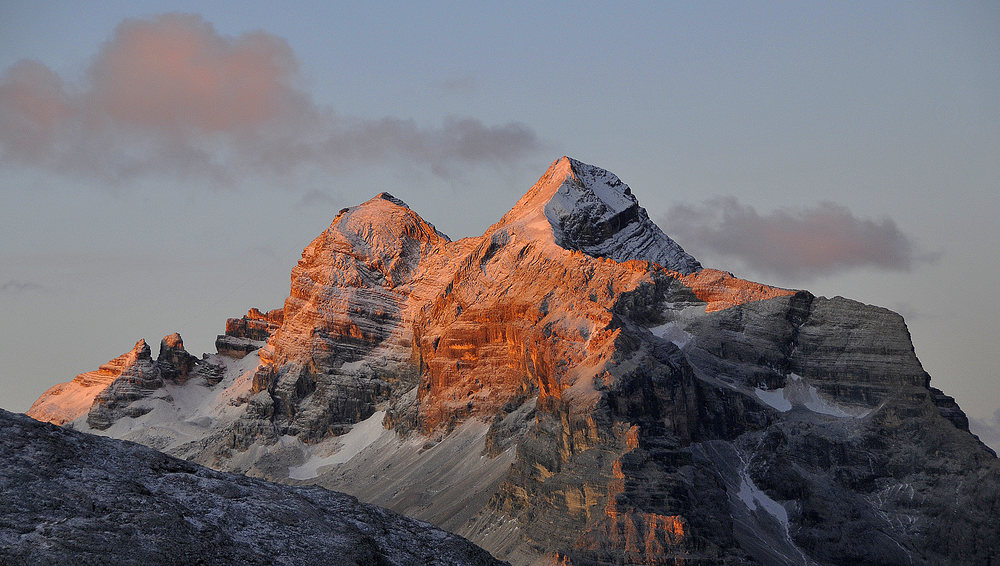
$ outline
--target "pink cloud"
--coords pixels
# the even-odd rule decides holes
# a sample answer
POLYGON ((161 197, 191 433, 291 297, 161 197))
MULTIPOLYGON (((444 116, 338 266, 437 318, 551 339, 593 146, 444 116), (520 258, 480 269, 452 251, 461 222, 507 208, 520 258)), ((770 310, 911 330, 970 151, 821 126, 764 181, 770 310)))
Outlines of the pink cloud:
POLYGON ((112 39, 102 49, 91 72, 94 87, 91 93, 95 103, 113 122, 151 129, 169 131, 175 128, 209 132, 232 132, 266 125, 270 120, 289 119, 288 113, 310 109, 308 101, 291 87, 297 68, 294 53, 284 40, 262 32, 256 32, 233 38, 219 36, 210 24, 195 15, 167 14, 151 20, 126 21, 118 27, 112 39))
POLYGON ((4 150, 15 158, 31 162, 34 156, 44 153, 50 148, 57 131, 72 112, 68 96, 65 92, 61 79, 38 61, 23 60, 11 67, 0 83, 0 133, 0 137, 4 142, 4 150))
POLYGON ((408 120, 392 117, 376 120, 350 119, 314 103, 309 95, 296 87, 298 62, 286 40, 259 30, 235 37, 223 36, 198 15, 166 14, 146 20, 125 20, 100 49, 83 85, 69 85, 40 62, 22 61, 8 69, 0 79, 0 159, 66 174, 85 175, 119 183, 147 175, 198 176, 225 181, 244 174, 282 175, 298 167, 345 168, 377 160, 406 160, 424 163, 438 174, 446 175, 451 162, 512 162, 539 146, 535 134, 528 127, 513 123, 490 127, 473 118, 446 119, 438 128, 421 128, 408 120))
POLYGON ((783 209, 763 214, 731 197, 710 200, 696 206, 680 205, 671 208, 663 218, 664 229, 675 237, 687 248, 695 252, 700 248, 742 261, 748 268, 760 272, 787 276, 808 277, 868 266, 894 270, 908 270, 916 260, 912 242, 889 217, 875 220, 856 217, 850 210, 841 205, 825 202, 815 207, 796 210, 783 209))

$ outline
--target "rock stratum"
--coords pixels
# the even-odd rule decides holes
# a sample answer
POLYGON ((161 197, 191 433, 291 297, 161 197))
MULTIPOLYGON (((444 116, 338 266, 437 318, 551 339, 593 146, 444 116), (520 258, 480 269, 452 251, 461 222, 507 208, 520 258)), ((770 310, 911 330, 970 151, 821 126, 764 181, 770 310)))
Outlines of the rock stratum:
POLYGON ((502 564, 483 550, 457 536, 345 495, 314 487, 294 487, 207 469, 136 444, 66 430, 0 410, 0 455, 4 464, 0 471, 0 562, 6 565, 97 564, 107 565, 196 564, 259 565, 296 564, 488 566, 502 564))
MULTIPOLYGON (((702 266, 651 221, 626 184, 603 169, 562 157, 507 213, 481 236, 452 241, 387 192, 341 213, 305 250, 292 272, 290 293, 282 308, 229 321, 215 353, 193 363, 185 380, 170 378, 147 354, 135 351, 44 394, 28 413, 37 418, 135 441, 211 467, 286 482, 331 487, 454 531, 513 564, 991 564, 1000 559, 1000 465, 994 453, 969 432, 967 419, 953 399, 929 385, 902 317, 883 308, 755 283, 702 266)), ((187 359, 173 349, 167 360, 187 359)))

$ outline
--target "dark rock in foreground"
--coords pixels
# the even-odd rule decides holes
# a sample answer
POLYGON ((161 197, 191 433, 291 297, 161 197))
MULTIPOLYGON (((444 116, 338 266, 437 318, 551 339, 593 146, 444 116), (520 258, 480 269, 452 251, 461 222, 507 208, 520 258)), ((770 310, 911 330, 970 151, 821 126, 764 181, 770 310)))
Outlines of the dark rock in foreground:
POLYGON ((456 535, 326 489, 283 486, 238 475, 217 472, 163 454, 140 445, 83 434, 0 410, 0 541, 0 565, 83 564, 122 565, 213 564, 476 565, 501 564, 487 553, 456 535))

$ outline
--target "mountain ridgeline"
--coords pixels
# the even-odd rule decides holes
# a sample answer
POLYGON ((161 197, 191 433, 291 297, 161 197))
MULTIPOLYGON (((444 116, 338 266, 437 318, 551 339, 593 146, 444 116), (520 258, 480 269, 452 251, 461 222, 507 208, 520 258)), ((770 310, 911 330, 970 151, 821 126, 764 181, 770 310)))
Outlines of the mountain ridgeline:
POLYGON ((194 359, 177 336, 167 336, 155 361, 144 342, 131 352, 44 394, 27 413, 39 419, 136 442, 213 468, 294 484, 312 484, 335 489, 460 534, 512 564, 990 564, 1000 559, 1000 462, 968 429, 968 420, 953 399, 929 385, 902 317, 884 308, 751 282, 702 266, 650 220, 626 183, 604 170, 566 157, 557 160, 512 209, 480 236, 452 241, 387 192, 342 212, 305 250, 292 272, 290 293, 281 308, 229 320, 213 354, 194 359))

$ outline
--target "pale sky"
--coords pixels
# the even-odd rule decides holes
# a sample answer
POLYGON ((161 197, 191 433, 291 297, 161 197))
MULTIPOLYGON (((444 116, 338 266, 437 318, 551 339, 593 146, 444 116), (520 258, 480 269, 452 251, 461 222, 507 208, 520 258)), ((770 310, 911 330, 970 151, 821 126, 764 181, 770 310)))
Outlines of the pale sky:
POLYGON ((343 209, 388 190, 453 238, 478 235, 521 196, 553 160, 565 154, 610 170, 622 178, 661 227, 704 264, 760 281, 885 306, 905 315, 920 359, 937 387, 954 396, 971 417, 1000 431, 1000 323, 1000 262, 995 245, 1000 233, 1000 5, 985 2, 691 3, 385 3, 23 2, 0 3, 0 360, 0 408, 23 412, 44 390, 125 352, 141 337, 155 346, 163 335, 179 331, 191 353, 209 352, 227 317, 282 305, 298 253, 343 209))

